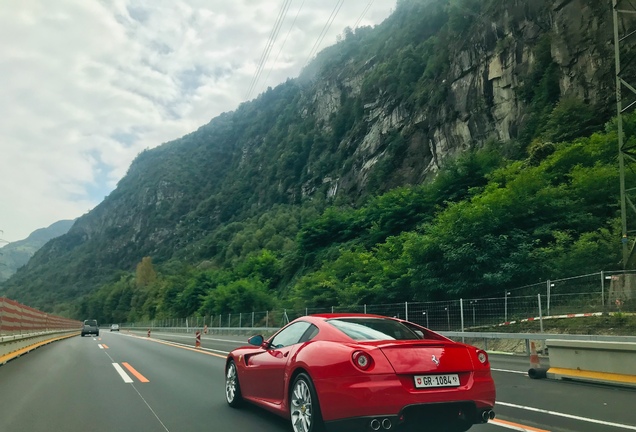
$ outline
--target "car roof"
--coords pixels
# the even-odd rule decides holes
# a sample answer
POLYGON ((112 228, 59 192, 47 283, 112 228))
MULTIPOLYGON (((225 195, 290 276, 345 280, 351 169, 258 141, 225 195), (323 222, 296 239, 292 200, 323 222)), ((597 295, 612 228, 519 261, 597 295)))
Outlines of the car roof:
POLYGON ((290 323, 301 321, 305 321, 316 325, 320 328, 320 332, 316 339, 317 340, 326 340, 344 342, 351 342, 355 343, 357 342, 337 328, 327 323, 328 320, 342 318, 365 318, 384 319, 396 321, 402 321, 389 317, 380 315, 357 313, 328 313, 324 314, 315 314, 303 316, 296 319, 290 323))
POLYGON ((308 316, 320 318, 324 320, 342 318, 373 318, 386 319, 390 319, 394 320, 395 318, 380 315, 359 313, 325 313, 321 314, 313 314, 308 316))

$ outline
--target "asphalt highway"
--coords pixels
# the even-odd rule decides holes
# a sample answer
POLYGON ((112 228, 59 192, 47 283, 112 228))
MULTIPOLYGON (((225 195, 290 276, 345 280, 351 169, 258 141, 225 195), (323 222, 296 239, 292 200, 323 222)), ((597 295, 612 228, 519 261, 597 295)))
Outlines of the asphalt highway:
MULTIPOLYGON (((128 432, 244 431, 291 432, 287 421, 260 409, 248 406, 239 410, 228 408, 224 396, 224 356, 232 348, 245 344, 242 337, 203 336, 201 349, 194 349, 194 335, 153 333, 150 339, 141 334, 102 331, 99 337, 76 337, 46 345, 0 367, 0 432, 128 432)), ((528 368, 528 359, 493 355, 491 361, 497 392, 496 419, 490 424, 474 426, 470 431, 487 432, 514 430, 523 431, 602 432, 636 431, 636 390, 571 382, 529 379, 525 373, 528 368)))

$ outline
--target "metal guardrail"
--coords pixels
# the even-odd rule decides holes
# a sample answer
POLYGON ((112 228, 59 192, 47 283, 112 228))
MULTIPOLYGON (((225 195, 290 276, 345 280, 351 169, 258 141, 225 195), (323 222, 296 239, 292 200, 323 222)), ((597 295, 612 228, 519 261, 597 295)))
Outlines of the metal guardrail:
POLYGON ((489 339, 516 339, 527 340, 544 341, 550 339, 555 339, 575 341, 592 341, 615 342, 636 342, 636 336, 623 336, 601 335, 587 335, 565 334, 531 333, 510 333, 488 332, 439 332, 444 336, 455 339, 460 338, 489 339))
POLYGON ((80 330, 53 330, 49 331, 36 332, 28 334, 19 334, 3 336, 0 336, 0 344, 19 341, 22 340, 29 339, 42 336, 63 334, 76 332, 80 330))
MULTIPOLYGON (((636 342, 636 336, 587 335, 543 333, 512 333, 490 332, 451 332, 443 331, 438 333, 452 339, 487 339, 491 340, 508 339, 543 341, 550 339, 555 339, 577 341, 623 342, 636 342)), ((248 336, 259 334, 275 334, 281 327, 213 327, 208 329, 208 335, 225 335, 248 336)), ((149 330, 153 333, 194 333, 203 329, 199 327, 157 327, 150 329, 145 329, 140 327, 121 327, 121 330, 128 330, 138 332, 146 332, 149 330)))

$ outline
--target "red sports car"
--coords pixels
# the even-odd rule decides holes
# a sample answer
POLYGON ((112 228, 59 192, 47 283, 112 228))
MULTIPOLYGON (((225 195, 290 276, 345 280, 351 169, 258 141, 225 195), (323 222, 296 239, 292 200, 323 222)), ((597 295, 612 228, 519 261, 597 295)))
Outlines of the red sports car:
POLYGON ((452 341, 441 335, 408 321, 369 314, 325 314, 301 317, 291 322, 266 341, 261 335, 250 337, 249 343, 256 346, 235 349, 228 355, 226 363, 226 400, 234 408, 247 401, 290 419, 294 432, 339 431, 373 431, 394 429, 411 431, 440 430, 447 432, 468 430, 473 424, 486 422, 494 417, 495 390, 487 354, 472 346, 452 341))

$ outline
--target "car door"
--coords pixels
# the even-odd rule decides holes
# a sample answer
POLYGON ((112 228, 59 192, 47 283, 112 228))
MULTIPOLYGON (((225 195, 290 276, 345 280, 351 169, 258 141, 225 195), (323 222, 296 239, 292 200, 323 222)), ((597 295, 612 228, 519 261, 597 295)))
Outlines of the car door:
POLYGON ((308 329, 313 326, 309 322, 297 321, 284 328, 269 341, 269 347, 260 352, 253 355, 246 359, 245 377, 249 382, 250 396, 273 403, 281 403, 284 393, 284 377, 287 364, 301 344, 301 339, 308 329))

